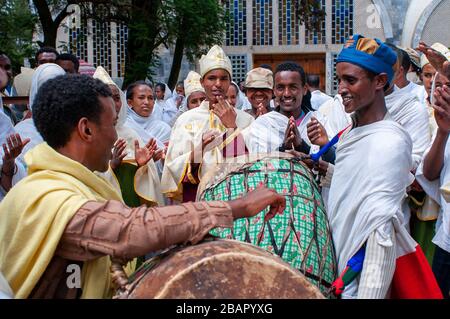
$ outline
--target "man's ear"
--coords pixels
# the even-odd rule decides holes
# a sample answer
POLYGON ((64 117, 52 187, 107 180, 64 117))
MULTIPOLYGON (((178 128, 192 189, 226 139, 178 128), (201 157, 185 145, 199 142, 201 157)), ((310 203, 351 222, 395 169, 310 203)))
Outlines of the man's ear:
POLYGON ((88 120, 88 119, 84 117, 79 120, 77 128, 78 130, 78 134, 82 140, 89 142, 92 141, 93 134, 93 130, 92 127, 93 123, 88 120))
POLYGON ((384 89, 388 83, 388 75, 385 73, 380 73, 382 74, 378 74, 375 78, 376 86, 377 90, 381 90, 384 91, 384 89))

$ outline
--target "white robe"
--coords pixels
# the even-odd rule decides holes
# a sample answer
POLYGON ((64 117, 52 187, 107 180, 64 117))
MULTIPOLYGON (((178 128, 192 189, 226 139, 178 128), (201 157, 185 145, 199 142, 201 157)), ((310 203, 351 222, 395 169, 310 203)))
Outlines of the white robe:
POLYGON ((327 102, 328 102, 334 99, 328 95, 324 93, 319 90, 316 90, 311 92, 311 105, 314 110, 319 110, 320 106, 327 102))
POLYGON ((412 160, 413 158, 413 169, 417 168, 421 161, 424 153, 430 143, 429 124, 428 115, 426 110, 420 103, 418 97, 414 94, 405 94, 403 90, 396 89, 393 93, 385 97, 386 106, 393 119, 403 127, 407 131, 411 138, 413 143, 412 160))
MULTIPOLYGON (((439 178, 433 181, 429 181, 423 174, 423 161, 420 165, 416 173, 416 178, 419 183, 427 194, 441 206, 436 224, 436 233, 432 241, 442 249, 450 253, 450 203, 446 201, 443 194, 439 189, 450 182, 450 139, 448 139, 445 147, 444 164, 439 178)), ((424 158, 428 153, 431 146, 425 153, 424 158)))
POLYGON ((424 86, 416 84, 417 83, 410 82, 407 86, 401 89, 399 89, 401 93, 409 95, 415 95, 418 97, 419 103, 424 104, 426 97, 426 91, 424 86))
POLYGON ((178 111, 175 100, 178 94, 173 94, 167 84, 165 84, 165 92, 163 100, 156 99, 154 107, 152 114, 153 118, 168 124, 170 123, 177 113, 178 111))
MULTIPOLYGON (((288 124, 289 118, 282 114, 276 111, 272 111, 259 117, 245 130, 241 133, 244 137, 247 148, 250 154, 265 153, 276 152, 283 142, 286 130, 288 124)), ((311 145, 311 143, 307 135, 307 124, 313 116, 316 117, 319 122, 323 123, 324 119, 320 113, 316 112, 308 112, 298 127, 301 138, 309 145, 311 145)), ((311 151, 313 153, 319 150, 319 146, 312 145, 311 151)))
MULTIPOLYGON (((0 170, 2 169, 3 163, 3 158, 4 154, 2 146, 5 142, 6 145, 6 138, 11 134, 16 133, 13 127, 10 119, 7 115, 2 112, 4 111, 0 109, 0 170)), ((26 176, 26 171, 25 167, 22 162, 16 159, 15 163, 17 167, 17 170, 12 179, 12 187, 23 178, 26 176)), ((7 192, 0 186, 0 201, 3 199, 7 192)), ((0 96, 0 104, 2 102, 0 96)), ((21 137, 23 141, 23 137, 21 136, 21 137)))
MULTIPOLYGON (((182 192, 182 181, 190 168, 189 159, 194 148, 201 144, 203 133, 209 130, 214 129, 224 133, 227 129, 222 125, 219 118, 210 110, 208 101, 203 101, 199 107, 185 112, 178 118, 173 127, 161 181, 162 191, 172 197, 178 197, 182 192)), ((201 159, 197 159, 201 164, 198 174, 200 178, 213 166, 223 162, 222 150, 220 145, 206 152, 201 159)), ((230 138, 231 139, 237 135, 243 129, 249 126, 254 120, 252 116, 240 110, 235 109, 237 114, 236 123, 238 128, 230 138)))
POLYGON ((335 169, 331 184, 328 206, 328 216, 338 261, 338 273, 342 272, 350 258, 356 253, 367 240, 370 234, 387 224, 392 223, 394 219, 402 220, 401 203, 406 196, 406 188, 413 182, 413 177, 410 173, 412 166, 412 141, 406 131, 397 123, 391 120, 384 120, 368 125, 355 128, 342 136, 337 148, 335 169))

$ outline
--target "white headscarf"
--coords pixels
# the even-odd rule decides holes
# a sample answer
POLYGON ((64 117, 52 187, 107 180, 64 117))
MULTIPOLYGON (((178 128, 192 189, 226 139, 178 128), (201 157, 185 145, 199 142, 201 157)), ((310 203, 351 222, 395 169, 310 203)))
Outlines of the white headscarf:
POLYGON ((245 95, 244 94, 240 89, 238 84, 236 82, 232 81, 231 84, 232 85, 235 87, 237 93, 236 96, 236 103, 235 108, 241 110, 243 109, 245 95))
MULTIPOLYGON (((47 64, 40 65, 35 71, 33 75, 32 80, 30 92, 29 106, 31 111, 31 109, 37 95, 39 88, 47 81, 60 75, 66 75, 65 71, 59 65, 52 63, 45 63, 47 64)), ((32 119, 30 118, 18 123, 15 127, 16 132, 20 134, 22 140, 26 138, 30 138, 30 142, 25 146, 18 158, 21 162, 25 165, 24 157, 26 153, 37 145, 43 142, 43 139, 37 130, 32 119)))
POLYGON ((66 74, 64 70, 59 65, 52 63, 45 63, 47 64, 40 65, 34 72, 31 85, 29 102, 31 111, 32 106, 36 97, 38 90, 42 84, 49 80, 58 76, 66 74))
POLYGON ((93 76, 95 78, 100 80, 104 83, 108 85, 114 85, 118 89, 120 96, 122 106, 121 107, 118 115, 118 119, 117 123, 115 127, 118 134, 118 138, 126 139, 127 143, 127 147, 126 149, 127 153, 127 157, 124 159, 129 159, 134 158, 134 140, 138 140, 141 147, 144 145, 140 139, 138 134, 134 130, 130 128, 125 126, 127 118, 127 112, 128 106, 125 93, 123 92, 111 78, 107 72, 102 66, 98 66, 93 76))

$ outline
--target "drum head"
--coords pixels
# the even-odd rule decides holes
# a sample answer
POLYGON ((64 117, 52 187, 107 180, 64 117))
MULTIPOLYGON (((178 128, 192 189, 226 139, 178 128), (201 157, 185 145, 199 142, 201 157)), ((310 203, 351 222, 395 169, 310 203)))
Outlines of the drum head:
POLYGON ((131 285, 127 298, 137 299, 144 298, 200 298, 209 299, 213 298, 240 299, 284 299, 288 298, 315 299, 324 299, 319 289, 310 283, 305 276, 278 257, 252 245, 232 240, 217 240, 209 241, 197 245, 173 250, 157 260, 150 260, 139 270, 140 274, 131 285))

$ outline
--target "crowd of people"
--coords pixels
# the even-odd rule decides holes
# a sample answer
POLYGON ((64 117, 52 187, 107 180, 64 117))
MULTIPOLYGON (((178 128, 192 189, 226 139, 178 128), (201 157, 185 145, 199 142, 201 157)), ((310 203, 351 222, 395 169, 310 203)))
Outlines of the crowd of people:
POLYGON ((320 76, 306 73, 301 65, 287 60, 275 67, 263 65, 249 71, 244 80, 233 78, 231 61, 220 46, 213 46, 199 61, 199 73, 193 71, 171 91, 167 84, 140 80, 121 89, 102 66, 98 66, 93 76, 79 75, 79 60, 71 54, 59 54, 54 48, 42 48, 36 54, 36 68, 13 77, 10 60, 6 52, 0 52, 0 87, 3 96, 13 96, 18 90, 30 96, 27 105, 0 105, 0 142, 2 146, 0 187, 0 296, 22 298, 111 298, 110 263, 119 260, 122 264, 175 244, 198 242, 215 227, 232 227, 234 219, 254 216, 270 205, 268 217, 284 211, 285 199, 275 191, 261 187, 234 201, 196 202, 198 186, 209 172, 219 164, 246 154, 286 152, 302 159, 317 176, 327 213, 337 258, 339 277, 334 288, 344 298, 391 298, 395 297, 450 298, 450 180, 448 135, 450 131, 450 49, 439 43, 429 46, 422 41, 418 49, 404 48, 354 34, 344 46, 337 59, 336 72, 339 82, 338 94, 332 97, 320 91, 320 76), (78 264, 82 269, 82 287, 72 288, 66 285, 68 264, 78 264), (361 255, 359 270, 351 281, 343 279, 361 255), (399 259, 415 255, 416 261, 410 267, 399 259), (414 283, 403 277, 417 275, 414 283), (311 155, 320 153, 318 161, 311 155))

